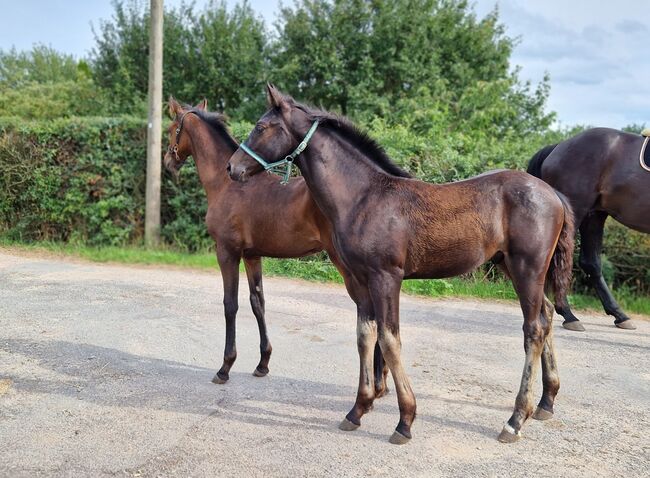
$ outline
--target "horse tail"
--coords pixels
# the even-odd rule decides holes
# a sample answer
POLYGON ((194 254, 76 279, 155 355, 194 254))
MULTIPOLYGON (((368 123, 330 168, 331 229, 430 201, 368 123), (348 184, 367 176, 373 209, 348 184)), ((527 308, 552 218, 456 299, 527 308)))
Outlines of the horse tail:
POLYGON ((575 224, 573 211, 566 197, 557 191, 555 191, 562 203, 564 211, 564 219, 555 250, 552 257, 547 275, 547 290, 551 289, 556 302, 560 299, 566 297, 569 291, 571 284, 574 247, 575 233, 575 224))
POLYGON ((530 160, 527 168, 527 172, 532 175, 541 179, 541 170, 543 161, 548 157, 558 144, 552 144, 544 147, 537 152, 530 160))

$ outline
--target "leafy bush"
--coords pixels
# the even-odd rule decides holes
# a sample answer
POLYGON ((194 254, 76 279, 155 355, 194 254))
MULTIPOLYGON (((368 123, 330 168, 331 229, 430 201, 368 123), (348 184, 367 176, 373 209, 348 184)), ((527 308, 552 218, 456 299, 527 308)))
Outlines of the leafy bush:
MULTIPOLYGON (((0 118, 0 233, 6 237, 25 241, 50 240, 92 245, 123 245, 140 243, 143 235, 145 178, 145 120, 131 117, 112 118, 72 118, 49 121, 27 121, 15 118, 0 118)), ((443 134, 433 120, 431 130, 417 134, 406 126, 388 127, 385 120, 375 119, 368 124, 370 132, 395 160, 421 178, 434 182, 458 180, 495 168, 523 168, 531 154, 543 144, 560 140, 562 134, 533 135, 520 139, 512 134, 499 141, 485 134, 460 132, 443 134)), ((165 243, 180 250, 195 251, 213 248, 205 226, 206 198, 192 160, 183 168, 178 184, 163 172, 162 197, 162 236, 165 243)), ((607 224, 603 261, 606 279, 618 286, 643 293, 650 293, 650 236, 634 232, 610 220, 607 224)), ((231 125, 234 136, 243 139, 253 127, 250 123, 236 122, 231 125)), ((325 266, 321 273, 327 276, 334 274, 332 266, 325 266)), ((579 287, 584 287, 579 271, 576 276, 579 287)))
POLYGON ((3 118, 0 122, 0 228, 8 236, 25 240, 37 240, 46 239, 94 244, 121 244, 138 239, 142 234, 145 165, 144 158, 145 132, 144 121, 133 118, 76 118, 37 122, 3 118))

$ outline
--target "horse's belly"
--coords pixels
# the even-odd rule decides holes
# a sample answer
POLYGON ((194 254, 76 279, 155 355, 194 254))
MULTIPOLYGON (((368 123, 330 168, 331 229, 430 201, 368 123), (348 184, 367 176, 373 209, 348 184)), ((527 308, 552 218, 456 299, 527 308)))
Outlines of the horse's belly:
POLYGON ((451 277, 461 275, 473 271, 491 257, 486 255, 485 248, 481 245, 474 247, 454 245, 449 247, 439 248, 430 248, 409 255, 405 269, 405 278, 413 279, 438 278, 451 277))

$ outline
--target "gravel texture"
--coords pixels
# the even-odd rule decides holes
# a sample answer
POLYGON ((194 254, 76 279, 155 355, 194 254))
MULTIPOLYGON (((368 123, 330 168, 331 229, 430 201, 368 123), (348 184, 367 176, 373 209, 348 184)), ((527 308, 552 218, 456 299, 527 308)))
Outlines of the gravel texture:
POLYGON ((168 268, 99 265, 50 257, 24 256, 10 250, 0 250, 0 476, 9 476, 379 476, 650 476, 650 322, 637 319, 638 331, 619 331, 605 315, 583 316, 587 333, 564 331, 556 318, 554 330, 562 384, 554 418, 546 422, 528 421, 521 441, 512 445, 498 444, 496 437, 511 412, 524 360, 521 313, 515 304, 461 300, 437 300, 403 297, 401 307, 402 355, 418 401, 418 417, 413 428, 414 439, 403 447, 387 443, 399 417, 394 392, 377 401, 357 432, 342 432, 336 427, 353 403, 358 375, 354 308, 343 287, 276 278, 265 278, 267 317, 274 351, 267 378, 252 377, 259 353, 256 323, 249 306, 246 280, 241 280, 237 338, 239 356, 227 385, 214 385, 210 380, 221 363, 224 337, 220 275, 168 268))

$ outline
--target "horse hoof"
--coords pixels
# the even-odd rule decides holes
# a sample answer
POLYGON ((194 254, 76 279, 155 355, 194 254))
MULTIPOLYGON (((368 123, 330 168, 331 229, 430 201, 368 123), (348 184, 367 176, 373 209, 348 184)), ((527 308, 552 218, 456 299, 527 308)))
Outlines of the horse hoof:
POLYGON ((576 320, 577 321, 571 321, 569 322, 565 321, 562 325, 565 329, 573 331, 585 331, 585 328, 580 321, 576 320))
POLYGON ((262 369, 262 370, 258 367, 254 370, 253 375, 256 377, 265 377, 269 372, 268 368, 265 370, 262 369))
POLYGON ((346 418, 339 424, 339 429, 343 431, 353 431, 359 428, 361 426, 356 424, 355 424, 346 418))
POLYGON ((407 443, 412 439, 408 437, 407 437, 396 430, 395 430, 391 437, 390 436, 389 442, 392 444, 398 445, 402 445, 407 443))
POLYGON ((636 330, 637 327, 634 324, 632 320, 628 319, 627 320, 620 322, 614 322, 615 326, 621 329, 630 330, 636 330))
POLYGON ((519 440, 522 435, 518 432, 514 432, 513 428, 507 425, 506 425, 501 432, 498 437, 498 441, 502 443, 513 443, 519 440))
POLYGON ((543 408, 538 406, 534 413, 533 412, 532 418, 536 419, 537 420, 543 421, 551 419, 553 416, 553 412, 547 410, 543 408))
POLYGON ((220 376, 220 374, 218 373, 213 377, 212 382, 212 383, 219 384, 224 384, 228 381, 229 377, 227 376, 220 376))

